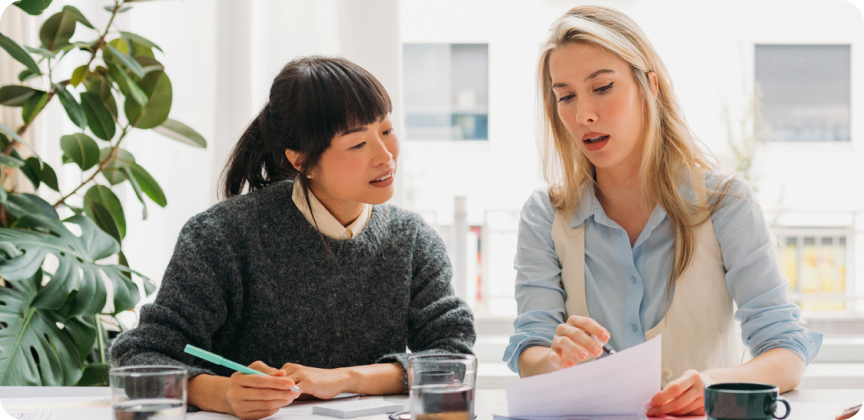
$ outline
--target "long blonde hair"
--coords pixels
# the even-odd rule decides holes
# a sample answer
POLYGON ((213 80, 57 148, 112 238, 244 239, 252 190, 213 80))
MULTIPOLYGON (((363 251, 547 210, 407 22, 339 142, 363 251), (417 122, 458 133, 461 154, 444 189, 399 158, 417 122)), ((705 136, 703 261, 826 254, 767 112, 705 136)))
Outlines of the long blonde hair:
POLYGON ((716 169, 718 165, 713 157, 698 147, 698 141, 688 127, 681 109, 674 95, 668 71, 657 53, 637 24, 621 12, 609 8, 596 6, 580 6, 572 9, 553 23, 550 34, 539 60, 538 79, 544 124, 542 137, 543 141, 544 176, 549 184, 549 194, 552 206, 558 211, 573 212, 582 206, 581 200, 590 184, 594 182, 594 166, 579 149, 575 140, 566 129, 557 112, 557 101, 552 89, 549 60, 552 51, 573 43, 586 43, 609 51, 629 64, 632 76, 638 86, 647 109, 644 124, 644 142, 639 177, 643 190, 665 210, 675 233, 675 253, 671 263, 670 280, 667 284, 667 297, 672 284, 684 271, 692 259, 695 249, 695 227, 706 221, 717 207, 721 197, 726 196, 731 183, 731 178, 721 184, 713 193, 711 202, 701 206, 689 202, 679 191, 678 186, 687 179, 682 174, 695 175, 694 169, 716 169), (649 75, 650 71, 656 75, 658 87, 655 95, 649 75))

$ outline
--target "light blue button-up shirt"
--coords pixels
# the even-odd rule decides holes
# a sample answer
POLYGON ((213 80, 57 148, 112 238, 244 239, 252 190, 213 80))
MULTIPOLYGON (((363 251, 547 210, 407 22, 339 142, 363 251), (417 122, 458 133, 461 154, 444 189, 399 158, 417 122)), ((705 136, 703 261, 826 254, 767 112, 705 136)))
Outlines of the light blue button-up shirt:
MULTIPOLYGON (((632 248, 626 231, 606 215, 591 187, 587 190, 581 208, 573 215, 572 226, 585 222, 585 282, 587 306, 590 316, 611 333, 610 345, 618 351, 645 342, 645 334, 662 320, 667 309, 666 286, 674 250, 674 237, 671 224, 664 211, 658 204, 632 248)), ((809 365, 821 347, 822 335, 799 326, 800 308, 790 303, 787 296, 788 282, 779 272, 776 242, 771 234, 752 190, 742 178, 736 176, 728 193, 741 198, 725 201, 711 217, 715 234, 719 242, 726 271, 726 285, 738 307, 734 317, 741 322, 743 342, 749 347, 753 357, 773 348, 786 348, 796 353, 809 365)), ((518 373, 518 359, 524 349, 533 346, 550 346, 558 324, 564 322, 566 292, 562 288, 560 279, 561 269, 551 236, 555 212, 550 203, 547 189, 535 190, 522 209, 515 262, 517 273, 515 290, 518 312, 514 325, 515 329, 503 359, 513 371, 518 373)), ((710 193, 726 177, 720 171, 707 171, 706 185, 710 193)), ((681 191, 692 203, 695 199, 692 190, 682 187, 681 191)), ((667 302, 672 303, 674 287, 667 302)))

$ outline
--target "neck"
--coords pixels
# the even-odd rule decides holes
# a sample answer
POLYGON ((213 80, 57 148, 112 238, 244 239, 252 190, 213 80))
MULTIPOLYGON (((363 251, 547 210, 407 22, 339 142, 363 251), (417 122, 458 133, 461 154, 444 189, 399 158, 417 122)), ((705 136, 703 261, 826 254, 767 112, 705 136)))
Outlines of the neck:
POLYGON ((640 153, 633 153, 631 157, 612 167, 600 168, 595 167, 596 179, 599 188, 596 195, 602 204, 622 204, 628 202, 633 202, 648 203, 647 192, 639 180, 639 174, 641 167, 640 153))
POLYGON ((362 212, 366 204, 365 203, 341 200, 332 197, 325 192, 319 189, 314 182, 310 179, 309 186, 310 191, 342 226, 348 226, 358 218, 362 212))

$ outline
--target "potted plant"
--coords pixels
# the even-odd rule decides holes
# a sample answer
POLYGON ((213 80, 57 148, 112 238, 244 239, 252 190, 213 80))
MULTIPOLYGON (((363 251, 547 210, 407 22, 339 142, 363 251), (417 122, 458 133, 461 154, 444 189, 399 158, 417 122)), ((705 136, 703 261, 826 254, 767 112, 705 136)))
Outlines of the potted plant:
MULTIPOLYGON (((146 199, 164 207, 168 201, 158 183, 121 145, 137 129, 150 129, 195 147, 206 148, 205 138, 184 124, 168 118, 172 101, 172 83, 155 55, 162 49, 140 35, 115 29, 114 18, 143 0, 116 0, 104 9, 111 15, 104 30, 96 29, 78 9, 68 5, 45 20, 39 32, 40 47, 23 46, 0 33, 0 48, 27 68, 17 76, 21 83, 0 87, 0 105, 21 108, 24 125, 13 129, 0 122, 0 182, 18 170, 37 188, 50 188, 60 193, 61 199, 51 204, 36 195, 0 188, 0 343, 0 385, 81 385, 104 384, 108 367, 105 354, 108 337, 103 323, 134 307, 141 298, 155 292, 155 283, 130 268, 121 246, 126 234, 126 219, 121 202, 111 188, 127 181, 144 207, 143 218, 147 218, 146 199), (82 182, 70 191, 60 191, 55 171, 20 138, 48 103, 57 97, 70 120, 81 130, 59 138, 63 164, 77 165, 83 173, 82 182), (70 54, 89 54, 89 61, 67 75, 55 74, 56 65, 70 54), (106 282, 111 282, 112 298, 109 303, 106 282), (62 220, 60 214, 72 215, 62 220)), ((51 4, 52 0, 20 0, 13 4, 31 15, 39 15, 51 4)))

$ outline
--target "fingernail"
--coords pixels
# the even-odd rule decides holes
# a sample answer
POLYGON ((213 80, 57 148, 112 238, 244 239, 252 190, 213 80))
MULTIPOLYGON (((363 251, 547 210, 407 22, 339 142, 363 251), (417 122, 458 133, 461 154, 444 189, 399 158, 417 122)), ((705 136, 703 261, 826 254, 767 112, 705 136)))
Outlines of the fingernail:
POLYGON ((598 347, 594 347, 592 350, 595 355, 599 356, 602 352, 602 348, 598 347))
POLYGON ((587 359, 589 355, 586 351, 583 350, 579 352, 579 355, 581 359, 587 359))
POLYGON ((608 341, 610 337, 610 335, 608 332, 604 332, 600 334, 600 336, 601 340, 606 341, 608 341))

